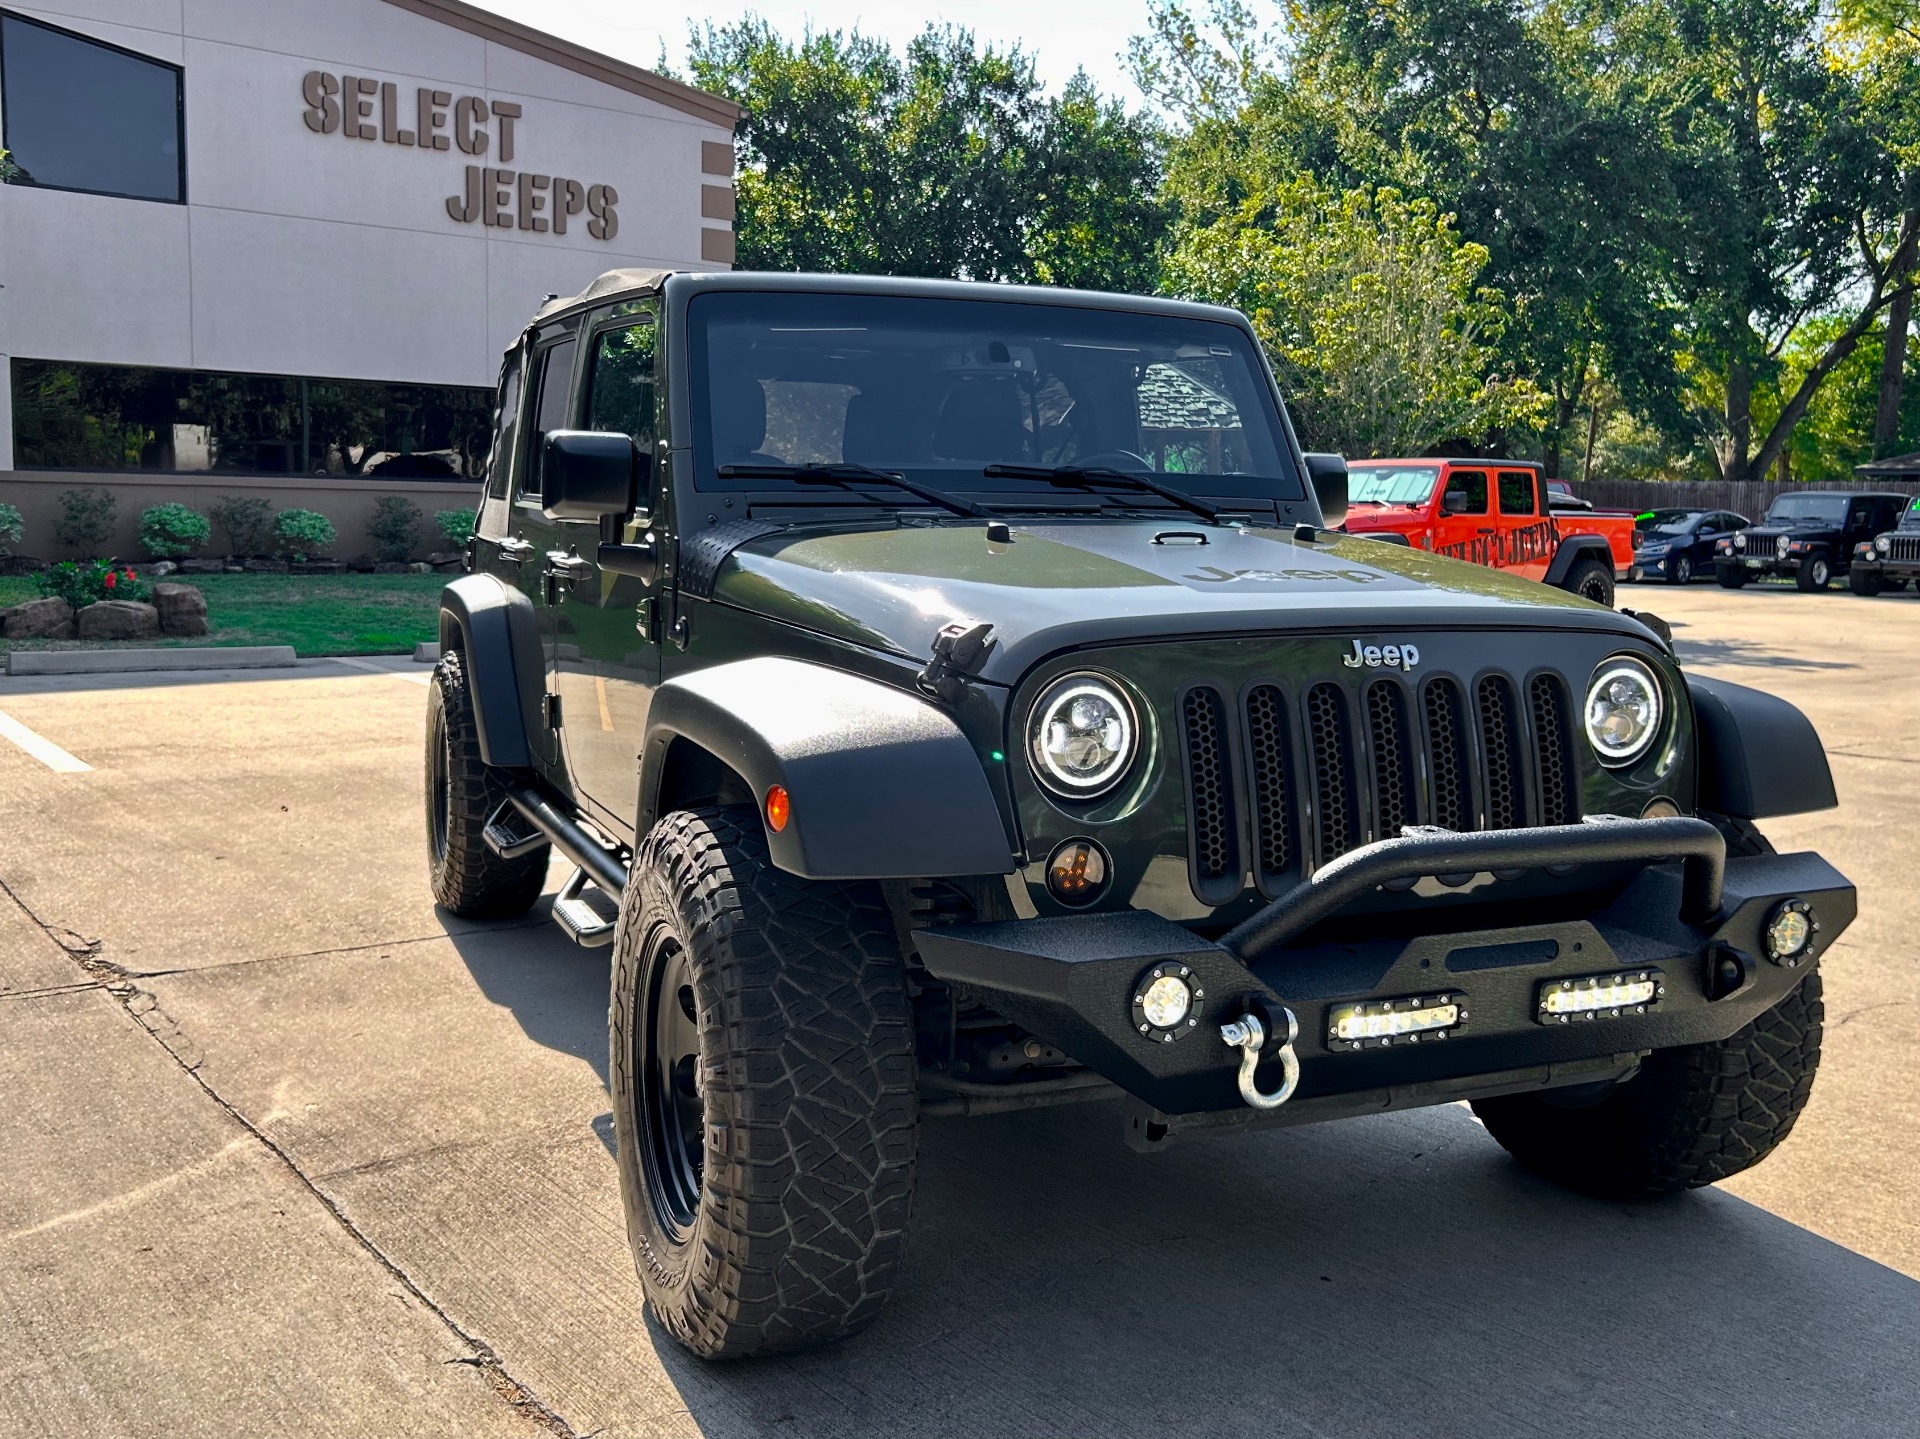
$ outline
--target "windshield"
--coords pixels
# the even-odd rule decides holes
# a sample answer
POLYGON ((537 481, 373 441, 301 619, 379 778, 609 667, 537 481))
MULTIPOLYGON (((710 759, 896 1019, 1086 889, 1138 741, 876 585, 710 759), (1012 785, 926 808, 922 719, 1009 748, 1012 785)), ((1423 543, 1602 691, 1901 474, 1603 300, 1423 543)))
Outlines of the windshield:
POLYGON ((1780 497, 1774 501, 1767 514, 1768 523, 1787 523, 1817 521, 1839 524, 1844 520, 1848 499, 1845 495, 1801 495, 1780 497))
POLYGON ((1644 531, 1656 534, 1675 536, 1688 534, 1701 517, 1703 512, 1669 509, 1651 511, 1638 517, 1636 523, 1644 531))
MULTIPOLYGON (((779 491, 798 484, 773 475, 720 475, 723 466, 850 464, 897 472, 945 490, 1022 494, 1057 504, 1064 496, 1041 480, 983 476, 987 464, 1104 466, 1154 474, 1186 493, 1261 501, 1302 499, 1265 372, 1245 332, 1226 324, 1173 316, 1011 302, 794 292, 715 292, 694 297, 688 319, 694 426, 710 443, 696 447, 696 485, 703 490, 779 491)), ((1127 496, 1124 503, 1161 506, 1164 501, 1127 496)))
POLYGON ((1439 466, 1370 466, 1353 466, 1351 473, 1350 502, 1390 504, 1423 505, 1429 498, 1439 474, 1439 466))
POLYGON ((1898 528, 1904 530, 1920 529, 1920 497, 1911 501, 1900 517, 1898 528))

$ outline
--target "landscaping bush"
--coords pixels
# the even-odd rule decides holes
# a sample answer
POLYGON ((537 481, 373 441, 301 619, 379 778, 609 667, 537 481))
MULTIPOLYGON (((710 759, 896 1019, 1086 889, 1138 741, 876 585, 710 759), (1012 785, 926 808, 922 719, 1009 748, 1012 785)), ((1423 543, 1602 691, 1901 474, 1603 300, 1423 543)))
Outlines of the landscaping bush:
POLYGON ((187 506, 176 503, 167 503, 146 508, 140 517, 140 540, 148 554, 157 559, 174 559, 190 555, 211 538, 211 526, 208 519, 187 506))
POLYGON ((316 552, 329 548, 337 538, 334 525, 318 512, 300 509, 288 509, 280 512, 275 521, 275 533, 281 551, 297 562, 304 562, 316 552))
POLYGON ((377 559, 391 562, 406 561, 411 557, 416 546, 423 519, 422 509, 410 500, 397 496, 386 496, 377 501, 374 515, 367 528, 374 545, 374 553, 377 559))
POLYGON ((242 557, 260 554, 266 550, 272 529, 273 508, 266 498, 223 496, 209 508, 210 519, 227 535, 231 556, 242 557))
POLYGON ((112 560, 65 561, 38 572, 33 579, 42 597, 60 597, 77 610, 94 603, 108 599, 143 602, 149 599, 150 591, 131 570, 117 565, 112 560))
POLYGON ((456 509, 436 512, 435 523, 441 535, 450 546, 457 548, 463 545, 474 531, 476 512, 471 509, 456 509))
POLYGON ((0 558, 10 557, 11 552, 7 545, 21 542, 24 536, 24 521, 18 508, 10 504, 0 504, 0 558))
POLYGON ((78 488, 65 491, 61 496, 62 516, 54 525, 54 537, 61 544, 86 553, 94 552, 110 538, 117 511, 117 502, 112 493, 104 489, 78 488))

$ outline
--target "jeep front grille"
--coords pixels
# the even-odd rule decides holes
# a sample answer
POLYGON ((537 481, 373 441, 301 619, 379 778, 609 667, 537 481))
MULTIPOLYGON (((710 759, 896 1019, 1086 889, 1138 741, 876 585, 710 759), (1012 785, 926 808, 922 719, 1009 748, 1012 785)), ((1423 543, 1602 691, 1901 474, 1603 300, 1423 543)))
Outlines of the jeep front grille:
POLYGON ((1890 550, 1887 558, 1894 561, 1909 563, 1920 562, 1920 534, 1896 534, 1890 537, 1890 550))
POLYGON ((1222 687, 1203 683, 1187 690, 1180 707, 1190 821, 1189 856, 1196 895, 1214 905, 1239 894, 1248 874, 1262 894, 1279 894, 1313 869, 1369 841, 1397 836, 1408 825, 1429 824, 1460 832, 1576 822, 1581 816, 1579 763, 1569 690, 1559 676, 1542 673, 1519 685, 1505 675, 1488 674, 1468 686, 1446 676, 1374 678, 1355 690, 1328 680, 1292 691, 1267 681, 1250 686, 1235 707, 1222 687))

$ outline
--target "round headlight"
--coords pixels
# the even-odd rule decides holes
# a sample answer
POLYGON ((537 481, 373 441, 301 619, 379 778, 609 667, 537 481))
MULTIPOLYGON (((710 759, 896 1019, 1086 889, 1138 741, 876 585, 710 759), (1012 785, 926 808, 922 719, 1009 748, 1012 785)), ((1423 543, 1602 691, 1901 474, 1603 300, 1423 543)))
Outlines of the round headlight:
POLYGON ((1747 548, 1747 537, 1743 531, 1735 534, 1733 540, 1733 544, 1736 548, 1743 549, 1747 548))
POLYGON ((1789 540, 1787 536, 1783 535, 1776 540, 1776 556, 1783 558, 1788 554, 1789 548, 1789 540))
POLYGON ((1120 779, 1134 756, 1138 741, 1138 729, 1132 705, 1116 686, 1092 674, 1068 675, 1050 685, 1031 709, 1028 727, 1028 748, 1036 776, 1055 792, 1071 798, 1088 798, 1105 791, 1120 779))
POLYGON ((1877 536, 1874 542, 1874 548, 1883 555, 1890 551, 1891 543, 1891 537, 1887 535, 1877 536))
POLYGON ((1652 745, 1659 731, 1663 714, 1663 697, 1660 682, 1648 666, 1633 658, 1617 657, 1600 665, 1586 695, 1584 720, 1587 738, 1603 764, 1614 766, 1625 765, 1640 757, 1652 745))

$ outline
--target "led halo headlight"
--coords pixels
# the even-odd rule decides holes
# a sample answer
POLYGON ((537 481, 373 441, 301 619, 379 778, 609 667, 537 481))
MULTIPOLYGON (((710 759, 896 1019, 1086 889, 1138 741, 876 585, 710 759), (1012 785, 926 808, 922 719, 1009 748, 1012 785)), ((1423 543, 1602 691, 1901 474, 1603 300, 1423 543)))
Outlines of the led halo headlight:
POLYGON ((1133 705, 1121 689, 1098 675, 1082 672, 1061 677, 1050 684, 1031 708, 1027 725, 1029 758, 1037 778, 1050 790, 1069 799, 1090 799, 1110 789, 1127 772, 1139 745, 1139 727, 1133 705))
POLYGON ((1603 764, 1612 767, 1628 765, 1640 757, 1651 747, 1660 732, 1665 708, 1661 683, 1652 669, 1642 661, 1628 656, 1617 656, 1600 664, 1588 689, 1583 710, 1584 726, 1588 741, 1603 764))

